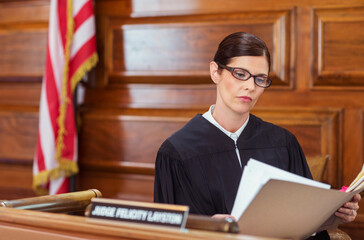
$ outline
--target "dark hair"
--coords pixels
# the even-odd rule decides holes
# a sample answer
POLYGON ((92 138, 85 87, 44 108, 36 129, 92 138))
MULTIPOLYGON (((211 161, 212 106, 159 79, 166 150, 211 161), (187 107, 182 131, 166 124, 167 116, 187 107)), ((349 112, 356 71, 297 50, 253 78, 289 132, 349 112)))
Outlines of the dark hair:
POLYGON ((271 61, 270 58, 270 54, 268 49, 264 41, 253 35, 245 32, 237 32, 229 35, 223 39, 219 45, 216 53, 213 60, 217 63, 219 63, 223 65, 227 65, 233 57, 244 56, 266 56, 268 64, 270 70, 271 61))

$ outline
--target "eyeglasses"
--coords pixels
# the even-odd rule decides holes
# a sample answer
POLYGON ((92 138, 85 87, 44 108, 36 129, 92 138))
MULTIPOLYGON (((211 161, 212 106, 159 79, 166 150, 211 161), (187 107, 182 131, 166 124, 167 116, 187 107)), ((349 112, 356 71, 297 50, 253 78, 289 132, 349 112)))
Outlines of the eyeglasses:
POLYGON ((219 65, 218 66, 231 72, 232 76, 239 80, 245 81, 253 77, 256 85, 263 88, 267 88, 271 85, 272 81, 271 79, 270 79, 266 76, 255 76, 251 74, 248 70, 241 68, 235 67, 231 67, 217 63, 219 65))

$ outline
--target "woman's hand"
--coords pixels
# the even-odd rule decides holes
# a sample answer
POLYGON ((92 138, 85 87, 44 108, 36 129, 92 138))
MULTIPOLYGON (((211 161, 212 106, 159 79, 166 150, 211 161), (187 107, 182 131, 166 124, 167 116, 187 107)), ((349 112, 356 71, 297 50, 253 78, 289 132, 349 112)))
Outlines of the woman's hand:
POLYGON ((219 219, 230 219, 234 221, 236 221, 235 217, 232 216, 227 214, 216 214, 212 216, 212 218, 219 219))
POLYGON ((354 221, 357 215, 357 210, 359 209, 359 205, 358 202, 359 202, 361 198, 360 194, 355 194, 350 202, 346 202, 341 208, 339 208, 335 214, 336 216, 340 218, 342 224, 343 223, 348 223, 354 221))

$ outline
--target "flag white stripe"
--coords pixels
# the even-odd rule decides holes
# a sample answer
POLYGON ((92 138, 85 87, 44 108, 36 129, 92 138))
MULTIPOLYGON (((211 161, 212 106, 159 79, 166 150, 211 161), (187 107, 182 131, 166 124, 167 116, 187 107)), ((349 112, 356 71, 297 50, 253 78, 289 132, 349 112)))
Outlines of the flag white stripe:
POLYGON ((35 159, 35 160, 33 164, 33 175, 36 175, 40 172, 38 166, 36 159, 38 159, 38 156, 37 151, 36 151, 34 159, 35 159))
POLYGON ((60 177, 60 178, 55 179, 51 181, 50 180, 49 191, 50 195, 56 194, 58 191, 58 190, 61 186, 65 179, 64 177, 60 177))
POLYGON ((41 130, 42 131, 39 131, 41 142, 41 147, 42 147, 45 164, 46 169, 49 169, 49 162, 52 162, 54 158, 55 148, 55 144, 53 128, 51 123, 51 119, 49 113, 48 102, 46 96, 45 87, 46 89, 46 80, 44 80, 44 82, 42 86, 41 95, 40 109, 39 116, 39 126, 41 130))
POLYGON ((48 36, 49 52, 51 61, 50 65, 51 64, 55 81, 57 87, 57 91, 60 97, 61 92, 62 76, 62 75, 64 64, 64 55, 60 31, 59 28, 58 14, 57 7, 57 1, 52 1, 51 8, 50 16, 52 16, 49 21, 49 31, 48 36))
POLYGON ((90 0, 76 0, 74 1, 73 2, 73 16, 76 16, 80 10, 83 6, 85 4, 90 0))
POLYGON ((94 20, 94 16, 91 16, 85 21, 83 23, 77 30, 74 35, 74 39, 73 43, 71 47, 71 57, 72 59, 75 55, 84 44, 91 38, 95 35, 95 29, 94 20))

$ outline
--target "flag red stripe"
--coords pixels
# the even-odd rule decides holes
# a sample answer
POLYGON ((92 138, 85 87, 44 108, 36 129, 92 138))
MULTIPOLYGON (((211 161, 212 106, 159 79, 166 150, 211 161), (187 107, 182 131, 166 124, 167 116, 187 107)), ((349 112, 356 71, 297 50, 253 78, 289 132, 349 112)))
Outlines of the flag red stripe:
POLYGON ((93 2, 89 1, 82 6, 84 7, 82 7, 74 18, 75 24, 74 32, 78 31, 77 30, 82 24, 85 21, 90 17, 93 16, 93 8, 92 3, 93 2))
POLYGON ((70 76, 74 76, 73 75, 84 62, 86 60, 95 53, 96 49, 96 38, 97 37, 93 36, 81 47, 71 60, 70 63, 70 68, 69 70, 70 76))
MULTIPOLYGON (((52 64, 51 63, 50 53, 48 47, 46 63, 46 68, 45 77, 44 81, 46 81, 45 85, 46 87, 45 92, 46 90, 46 100, 48 103, 48 110, 50 117, 51 122, 53 131, 55 133, 57 133, 59 128, 57 122, 57 118, 59 114, 59 103, 58 99, 59 99, 57 87, 55 81, 52 64)), ((54 134, 56 140, 56 134, 54 134)))
POLYGON ((63 49, 64 49, 66 44, 67 28, 67 0, 59 0, 57 1, 58 9, 57 7, 58 13, 58 19, 59 30, 61 38, 63 49))
POLYGON ((36 157, 38 158, 36 158, 38 169, 39 173, 40 172, 46 169, 45 166, 45 164, 43 152, 41 144, 41 142, 39 130, 38 131, 37 149, 37 153, 36 157))
MULTIPOLYGON (((75 123, 74 112, 74 108, 73 104, 69 104, 67 107, 66 113, 65 126, 67 130, 67 134, 65 135, 64 136, 64 140, 65 148, 63 149, 62 156, 64 158, 70 159, 74 159, 75 136, 76 134, 75 123)), ((70 98, 74 97, 70 93, 69 98, 70 98)))
POLYGON ((69 178, 64 178, 63 182, 57 191, 56 194, 60 194, 69 192, 69 178))

